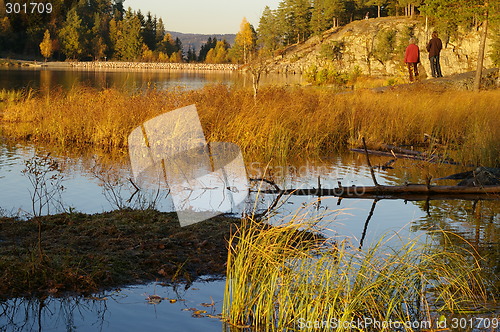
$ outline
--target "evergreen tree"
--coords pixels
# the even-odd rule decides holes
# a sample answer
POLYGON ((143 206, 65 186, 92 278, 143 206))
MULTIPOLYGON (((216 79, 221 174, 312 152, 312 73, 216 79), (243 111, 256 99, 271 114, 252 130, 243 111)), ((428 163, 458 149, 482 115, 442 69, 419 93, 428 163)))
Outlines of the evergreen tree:
POLYGON ((284 0, 279 5, 277 13, 277 29, 281 35, 281 37, 286 44, 297 43, 305 40, 310 34, 311 30, 310 26, 311 18, 311 5, 309 0, 284 0))
POLYGON ((40 46, 40 50, 42 55, 45 59, 45 61, 52 56, 53 51, 52 48, 52 41, 51 39, 49 29, 45 30, 44 37, 42 41, 39 46, 40 46))
POLYGON ((120 24, 114 18, 110 20, 109 25, 109 33, 110 45, 110 49, 108 53, 112 58, 115 58, 118 41, 122 38, 122 33, 118 26, 120 24))
POLYGON ((187 53, 187 62, 195 62, 197 59, 196 53, 193 47, 191 46, 190 46, 187 53))
POLYGON ((279 37, 276 32, 277 28, 276 15, 268 6, 266 6, 260 19, 259 24, 257 31, 258 39, 257 41, 261 49, 273 51, 279 47, 279 37))
MULTIPOLYGON (((133 60, 139 57, 142 52, 142 47, 141 24, 139 18, 132 11, 130 7, 127 11, 123 20, 116 23, 116 31, 113 31, 115 48, 115 57, 122 60, 133 60)), ((110 34, 112 29, 110 25, 110 34)))
POLYGON ((71 9, 68 13, 66 20, 62 28, 59 33, 59 37, 64 54, 69 58, 74 59, 78 58, 83 52, 82 46, 83 46, 81 38, 83 32, 82 21, 79 17, 75 9, 71 9))
POLYGON ((90 40, 90 52, 94 59, 95 60, 99 60, 103 58, 106 54, 108 47, 107 43, 108 37, 107 25, 106 19, 100 18, 105 14, 95 13, 94 18, 94 24, 92 28, 89 40, 90 40))
POLYGON ((295 22, 293 32, 292 34, 296 36, 296 42, 299 43, 306 40, 310 35, 311 5, 309 0, 289 0, 295 22))
POLYGON ((206 43, 202 45, 199 52, 198 61, 200 62, 204 62, 209 51, 216 46, 217 42, 217 40, 215 36, 212 40, 212 37, 209 37, 206 43))
POLYGON ((156 47, 157 42, 156 39, 155 23, 150 12, 148 12, 146 18, 145 23, 142 30, 142 37, 144 41, 144 42, 148 47, 150 50, 154 50, 156 47))
POLYGON ((389 0, 371 0, 366 4, 370 5, 374 5, 377 6, 377 17, 381 17, 381 10, 382 6, 386 5, 388 1, 389 0))
POLYGON ((181 57, 182 55, 183 48, 182 44, 182 41, 177 37, 175 40, 175 44, 176 50, 181 52, 181 57))
POLYGON ((162 42, 165 36, 166 31, 162 20, 163 19, 159 18, 156 25, 155 36, 156 34, 156 43, 158 43, 162 42))
POLYGON ((315 0, 313 3, 312 15, 311 20, 311 28, 314 33, 318 34, 324 31, 333 27, 338 27, 345 18, 346 10, 345 1, 341 0, 315 0))
POLYGON ((10 18, 6 16, 4 17, 0 17, 0 50, 6 50, 11 49, 11 45, 13 36, 11 24, 9 19, 10 18))
POLYGON ((125 12, 123 5, 123 0, 113 0, 113 4, 112 6, 113 12, 113 16, 117 21, 121 21, 123 19, 125 12))

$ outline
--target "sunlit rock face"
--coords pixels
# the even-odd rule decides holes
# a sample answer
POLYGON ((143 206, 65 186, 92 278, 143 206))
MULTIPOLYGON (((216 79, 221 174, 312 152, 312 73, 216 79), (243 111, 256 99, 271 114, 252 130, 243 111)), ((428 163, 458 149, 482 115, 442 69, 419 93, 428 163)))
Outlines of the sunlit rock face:
MULTIPOLYGON (((311 65, 322 66, 329 64, 333 65, 337 68, 349 72, 358 67, 362 74, 381 75, 406 75, 407 71, 403 61, 404 57, 404 51, 408 43, 410 30, 416 39, 421 52, 421 73, 425 77, 430 76, 430 65, 426 45, 436 27, 425 23, 425 18, 413 19, 402 17, 386 17, 355 21, 343 27, 330 29, 319 36, 313 37, 303 44, 290 46, 279 55, 274 58, 273 71, 284 73, 304 73, 311 65), (388 42, 392 33, 393 42, 388 42)), ((480 40, 481 28, 471 31, 458 30, 455 36, 439 35, 443 43, 443 49, 441 53, 441 66, 444 75, 448 75, 475 70, 480 40)), ((488 55, 491 49, 493 32, 490 32, 485 53, 484 67, 489 68, 493 67, 493 63, 488 55)))

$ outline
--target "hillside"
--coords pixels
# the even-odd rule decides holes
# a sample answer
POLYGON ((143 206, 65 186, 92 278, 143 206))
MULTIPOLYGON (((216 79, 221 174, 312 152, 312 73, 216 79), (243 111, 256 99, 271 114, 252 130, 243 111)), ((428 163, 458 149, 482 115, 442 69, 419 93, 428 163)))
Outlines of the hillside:
MULTIPOLYGON (((341 70, 350 72, 358 68, 362 74, 377 75, 406 75, 406 69, 403 64, 404 54, 410 35, 416 36, 421 52, 421 67, 420 72, 423 77, 429 76, 430 66, 425 46, 434 28, 430 26, 426 27, 424 18, 420 20, 401 17, 385 17, 356 21, 345 26, 328 30, 320 36, 315 36, 303 43, 290 46, 283 51, 281 55, 275 57, 274 62, 271 66, 271 71, 283 73, 303 73, 313 66, 334 66, 341 70)), ((455 36, 440 35, 444 48, 441 54, 441 64, 444 75, 459 73, 475 70, 480 32, 466 33, 459 33, 455 36)), ((486 55, 484 65, 487 69, 493 66, 491 59, 486 55)), ((486 54, 488 54, 492 40, 488 39, 486 54)))
POLYGON ((176 32, 172 31, 168 31, 174 39, 178 37, 181 41, 183 46, 184 52, 188 51, 189 47, 193 47, 197 54, 198 53, 202 45, 207 42, 209 37, 213 38, 217 38, 217 40, 222 40, 224 39, 233 46, 236 34, 216 34, 212 35, 206 34, 196 34, 176 32))

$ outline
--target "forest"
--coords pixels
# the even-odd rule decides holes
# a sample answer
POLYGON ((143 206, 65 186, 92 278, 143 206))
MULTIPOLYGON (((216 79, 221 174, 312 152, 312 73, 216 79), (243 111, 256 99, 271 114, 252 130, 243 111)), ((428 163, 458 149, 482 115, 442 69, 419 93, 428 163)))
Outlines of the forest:
POLYGON ((143 14, 140 10, 125 9, 122 1, 114 0, 52 0, 50 11, 29 13, 8 13, 4 2, 0 3, 0 57, 41 58, 56 60, 98 60, 178 62, 237 63, 247 63, 256 50, 271 53, 279 52, 289 45, 302 42, 314 35, 320 35, 325 31, 361 19, 386 16, 424 16, 444 33, 449 34, 461 29, 477 29, 488 20, 492 22, 491 27, 496 32, 500 0, 282 0, 276 9, 265 8, 256 29, 244 17, 233 45, 224 40, 209 38, 198 52, 191 47, 184 49, 181 40, 166 32, 163 20, 152 13, 143 14))

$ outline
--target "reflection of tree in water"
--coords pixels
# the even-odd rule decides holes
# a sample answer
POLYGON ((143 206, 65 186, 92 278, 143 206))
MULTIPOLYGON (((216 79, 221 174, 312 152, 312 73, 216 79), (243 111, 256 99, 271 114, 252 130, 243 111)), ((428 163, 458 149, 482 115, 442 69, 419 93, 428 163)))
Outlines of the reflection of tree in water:
POLYGON ((39 299, 35 298, 31 299, 17 298, 0 302, 0 331, 10 331, 14 332, 27 331, 42 331, 55 329, 59 329, 64 324, 66 331, 76 331, 75 318, 82 320, 85 319, 90 326, 96 331, 104 331, 103 327, 107 310, 107 305, 106 301, 95 299, 87 299, 79 297, 53 298, 49 297, 44 299, 39 299))
MULTIPOLYGON (((486 280, 490 280, 500 288, 500 202, 497 200, 486 201, 488 200, 471 201, 461 200, 448 200, 444 201, 416 202, 414 203, 422 208, 428 214, 413 224, 414 231, 418 230, 441 229, 452 232, 460 236, 472 245, 482 258, 480 261, 486 275, 486 280)), ((464 242, 458 237, 454 237, 456 244, 464 246, 464 242)))

